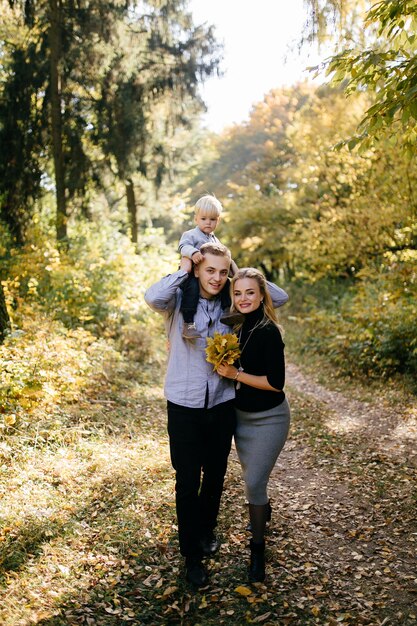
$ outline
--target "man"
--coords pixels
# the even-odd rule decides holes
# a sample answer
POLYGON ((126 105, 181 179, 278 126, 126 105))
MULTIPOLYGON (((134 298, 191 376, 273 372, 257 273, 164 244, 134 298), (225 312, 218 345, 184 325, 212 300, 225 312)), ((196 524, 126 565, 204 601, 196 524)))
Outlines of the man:
MULTIPOLYGON (((231 257, 229 250, 221 244, 206 243, 199 249, 204 259, 192 269, 199 281, 200 297, 194 320, 200 338, 185 340, 182 336, 183 319, 180 310, 182 295, 181 287, 192 268, 190 260, 182 257, 179 271, 165 277, 148 289, 145 295, 146 302, 154 310, 164 315, 170 346, 164 392, 167 399, 168 425, 171 460, 176 473, 176 505, 180 550, 185 559, 187 581, 197 588, 207 584, 208 577, 201 558, 215 553, 220 545, 214 533, 235 423, 233 381, 219 376, 206 360, 206 338, 217 332, 224 334, 230 332, 229 328, 220 322, 222 311, 220 294, 223 288, 227 288, 231 257)), ((269 283, 272 298, 275 306, 281 306, 289 299, 285 291, 269 283)))

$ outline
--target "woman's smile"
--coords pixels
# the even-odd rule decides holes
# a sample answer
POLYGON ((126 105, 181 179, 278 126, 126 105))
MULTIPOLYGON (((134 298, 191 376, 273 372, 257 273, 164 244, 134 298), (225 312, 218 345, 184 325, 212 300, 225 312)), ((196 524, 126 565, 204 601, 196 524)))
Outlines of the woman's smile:
POLYGON ((233 295, 234 304, 237 310, 242 313, 248 313, 258 309, 262 301, 262 297, 259 285, 256 279, 250 278, 237 279, 234 286, 233 295))

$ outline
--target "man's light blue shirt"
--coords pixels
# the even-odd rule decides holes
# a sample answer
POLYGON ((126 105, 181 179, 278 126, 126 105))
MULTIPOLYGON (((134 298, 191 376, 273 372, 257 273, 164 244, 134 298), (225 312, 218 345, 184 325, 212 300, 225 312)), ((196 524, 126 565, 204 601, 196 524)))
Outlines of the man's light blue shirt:
MULTIPOLYGON (((166 399, 178 405, 193 408, 209 408, 235 398, 235 393, 233 381, 220 376, 213 370, 213 365, 206 361, 207 337, 213 337, 215 331, 224 334, 231 332, 230 328, 219 321, 223 313, 219 297, 207 299, 200 296, 194 321, 201 338, 187 340, 182 337, 183 319, 180 310, 182 295, 181 285, 187 280, 188 273, 183 269, 163 278, 148 289, 145 294, 145 300, 150 308, 164 316, 167 335, 170 344, 164 391, 166 399)), ((286 292, 272 283, 268 282, 269 290, 275 307, 283 306, 288 299, 286 292)))

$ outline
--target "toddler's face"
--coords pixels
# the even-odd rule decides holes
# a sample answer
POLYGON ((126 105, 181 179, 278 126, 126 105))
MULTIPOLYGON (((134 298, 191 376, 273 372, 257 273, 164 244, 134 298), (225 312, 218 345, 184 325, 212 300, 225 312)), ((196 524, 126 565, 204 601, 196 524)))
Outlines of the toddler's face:
POLYGON ((209 234, 213 232, 216 228, 219 222, 219 217, 214 216, 210 216, 202 210, 200 210, 195 217, 195 222, 201 231, 205 233, 205 234, 209 234))

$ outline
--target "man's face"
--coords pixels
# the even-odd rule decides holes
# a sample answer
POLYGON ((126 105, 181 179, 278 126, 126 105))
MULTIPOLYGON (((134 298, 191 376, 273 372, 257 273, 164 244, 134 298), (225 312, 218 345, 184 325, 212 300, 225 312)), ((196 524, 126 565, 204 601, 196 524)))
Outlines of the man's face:
POLYGON ((200 289, 200 295, 205 298, 210 299, 218 295, 227 281, 230 265, 230 258, 226 256, 219 256, 207 253, 204 258, 194 269, 195 276, 199 279, 200 289))

